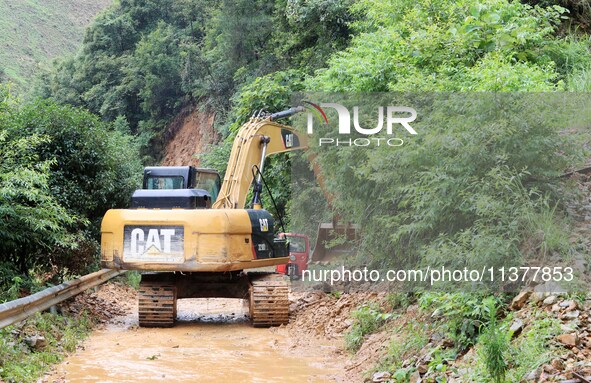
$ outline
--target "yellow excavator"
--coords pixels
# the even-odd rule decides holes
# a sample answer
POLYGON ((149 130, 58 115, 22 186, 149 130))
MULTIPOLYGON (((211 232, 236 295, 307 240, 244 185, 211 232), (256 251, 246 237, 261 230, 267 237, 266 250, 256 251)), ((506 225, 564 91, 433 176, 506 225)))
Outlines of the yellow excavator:
POLYGON ((289 249, 285 237, 279 237, 277 220, 260 204, 264 181, 262 174, 266 157, 273 154, 305 149, 308 145, 307 136, 274 121, 304 111, 299 107, 265 116, 255 116, 240 128, 234 141, 223 183, 216 171, 186 167, 149 167, 144 170, 143 188, 133 193, 131 209, 110 209, 103 218, 101 229, 101 265, 106 268, 143 271, 139 292, 139 322, 141 327, 169 327, 174 325, 178 298, 239 298, 248 300, 251 321, 255 327, 268 327, 287 323, 289 314, 288 283, 284 277, 274 272, 246 272, 250 269, 287 264, 289 249), (246 210, 245 205, 253 181, 252 208, 246 210))

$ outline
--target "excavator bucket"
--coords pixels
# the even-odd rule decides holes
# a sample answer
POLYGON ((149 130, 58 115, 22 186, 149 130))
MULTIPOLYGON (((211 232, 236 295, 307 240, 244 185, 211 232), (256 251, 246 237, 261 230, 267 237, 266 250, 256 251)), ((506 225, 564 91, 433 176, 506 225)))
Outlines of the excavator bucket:
POLYGON ((354 253, 354 246, 358 238, 359 232, 359 225, 355 224, 342 224, 330 222, 328 223, 319 223, 316 245, 312 253, 310 262, 318 264, 329 264, 342 263, 345 257, 354 253))

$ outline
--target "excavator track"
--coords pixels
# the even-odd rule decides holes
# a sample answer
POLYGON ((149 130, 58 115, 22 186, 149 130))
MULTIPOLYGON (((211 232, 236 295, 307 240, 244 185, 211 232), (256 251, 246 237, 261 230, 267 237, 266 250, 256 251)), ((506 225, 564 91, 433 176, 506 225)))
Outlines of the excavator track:
POLYGON ((142 281, 139 288, 138 295, 138 303, 139 323, 140 327, 170 327, 174 326, 176 316, 177 300, 177 296, 176 285, 164 282, 142 281))
POLYGON ((249 280, 250 284, 249 291, 250 296, 249 303, 249 308, 251 320, 254 327, 268 327, 277 326, 289 323, 289 301, 288 297, 289 287, 288 282, 284 276, 273 273, 249 273, 249 280))

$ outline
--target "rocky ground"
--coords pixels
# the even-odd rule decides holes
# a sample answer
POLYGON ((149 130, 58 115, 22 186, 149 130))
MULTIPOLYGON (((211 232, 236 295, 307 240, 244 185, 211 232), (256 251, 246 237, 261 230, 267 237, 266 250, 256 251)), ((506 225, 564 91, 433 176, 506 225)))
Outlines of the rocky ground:
POLYGON ((525 290, 513 299, 512 306, 515 311, 514 316, 513 327, 517 336, 525 329, 532 324, 532 310, 544 311, 550 317, 557 318, 560 322, 561 334, 557 336, 549 346, 557 346, 558 356, 552 359, 550 363, 540 366, 524 377, 523 381, 536 382, 588 382, 591 378, 591 298, 589 297, 582 303, 578 300, 566 298, 566 294, 540 294, 530 290, 525 290))
POLYGON ((136 309, 135 301, 136 295, 136 291, 129 286, 123 283, 113 282, 115 283, 107 283, 77 296, 61 304, 58 310, 64 313, 76 315, 86 312, 93 320, 99 326, 116 321, 136 309))
MULTIPOLYGON (((368 382, 391 382, 391 372, 375 370, 399 335, 397 330, 413 323, 431 323, 433 326, 425 326, 427 343, 413 355, 409 355, 402 363, 402 367, 411 367, 414 371, 409 378, 412 383, 440 381, 442 374, 438 374, 430 369, 433 351, 453 348, 453 342, 437 331, 441 324, 433 313, 420 310, 417 305, 410 305, 378 332, 367 336, 360 350, 353 354, 344 351, 344 335, 352 326, 351 312, 362 304, 374 301, 386 306, 384 294, 366 293, 344 294, 337 298, 333 295, 319 292, 294 295, 292 307, 295 314, 294 319, 287 327, 294 336, 306 342, 306 336, 321 337, 337 341, 342 345, 335 352, 349 356, 344 369, 346 378, 336 377, 335 381, 368 382)), ((522 382, 552 382, 585 383, 591 380, 591 296, 583 302, 569 298, 564 294, 537 293, 531 289, 526 289, 513 300, 509 313, 512 315, 511 328, 514 343, 521 336, 531 336, 530 328, 539 317, 555 318, 560 321, 561 334, 550 340, 547 349, 552 351, 554 357, 546 363, 533 369, 523 377, 522 382)), ((473 349, 453 361, 447 361, 446 382, 469 382, 464 375, 472 364, 475 353, 473 349)))

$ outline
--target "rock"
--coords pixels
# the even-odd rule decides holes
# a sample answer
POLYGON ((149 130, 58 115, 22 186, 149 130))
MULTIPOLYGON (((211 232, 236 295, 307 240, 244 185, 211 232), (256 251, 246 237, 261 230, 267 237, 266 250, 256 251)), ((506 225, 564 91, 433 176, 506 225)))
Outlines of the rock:
POLYGON ((557 302, 557 298, 555 295, 551 295, 544 299, 543 304, 546 305, 550 306, 555 304, 557 302))
POLYGON ((563 308, 568 307, 575 301, 570 300, 566 300, 561 302, 560 301, 559 306, 563 308))
POLYGON ((578 345, 579 341, 579 339, 575 332, 574 334, 563 334, 556 337, 557 340, 564 345, 568 347, 574 347, 578 345))
POLYGON ((421 364, 417 367, 417 371, 422 375, 426 373, 428 373, 427 372, 429 368, 427 364, 421 364))
POLYGON ((378 372, 374 373, 372 378, 372 382, 377 382, 377 383, 381 382, 385 382, 389 380, 391 378, 391 374, 389 372, 385 371, 381 372, 378 372))
POLYGON ((441 345, 443 349, 444 348, 451 348, 455 346, 455 344, 454 340, 450 338, 445 338, 441 345))
POLYGON ((36 348, 39 349, 45 348, 47 346, 47 342, 45 338, 43 336, 39 336, 37 339, 36 348))
POLYGON ((566 290, 559 284, 550 280, 549 282, 544 283, 536 286, 531 296, 532 301, 536 303, 542 301, 547 297, 551 295, 562 296, 566 295, 566 290))
POLYGON ((554 369, 559 371, 563 371, 565 367, 563 361, 560 359, 556 358, 551 361, 551 365, 554 369))
POLYGON ((528 382, 537 382, 542 372, 540 368, 536 368, 536 369, 527 374, 523 379, 523 381, 528 382))
POLYGON ((549 374, 554 374, 556 372, 554 368, 550 365, 544 365, 543 368, 544 372, 548 373, 549 374))
POLYGON ((411 374, 410 379, 410 383, 421 383, 422 381, 421 377, 418 371, 415 371, 411 374))
POLYGON ((587 271, 587 263, 586 261, 581 259, 578 259, 574 261, 573 269, 578 272, 583 273, 587 271))
POLYGON ((441 332, 433 332, 431 335, 430 340, 436 343, 437 343, 441 341, 445 338, 445 333, 441 332))
POLYGON ((416 305, 409 305, 406 310, 406 313, 409 314, 418 311, 419 307, 419 306, 415 304, 416 305))
POLYGON ((578 310, 573 310, 575 311, 570 311, 565 313, 563 316, 564 319, 575 319, 579 317, 580 313, 578 310))
POLYGON ((528 289, 522 291, 512 300, 511 307, 514 310, 518 310, 522 308, 525 304, 531 295, 532 291, 528 289))
POLYGON ((575 328, 572 327, 561 323, 560 328, 563 334, 564 333, 571 333, 575 331, 575 328))
POLYGON ((45 338, 43 336, 35 335, 25 338, 25 343, 30 347, 34 349, 41 349, 47 346, 47 342, 45 338))
POLYGON ((515 336, 519 335, 523 328, 523 321, 519 319, 515 319, 511 325, 510 328, 511 333, 515 336))

